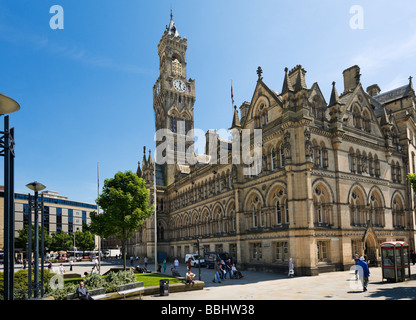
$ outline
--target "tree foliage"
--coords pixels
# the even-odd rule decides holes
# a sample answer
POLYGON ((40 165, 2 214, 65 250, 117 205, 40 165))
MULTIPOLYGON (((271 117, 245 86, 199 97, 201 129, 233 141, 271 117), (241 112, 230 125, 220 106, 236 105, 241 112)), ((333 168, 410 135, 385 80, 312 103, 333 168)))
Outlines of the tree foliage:
POLYGON ((408 175, 408 179, 411 186, 415 193, 416 193, 416 174, 409 173, 408 175))
POLYGON ((135 231, 142 225, 147 218, 151 217, 153 211, 153 207, 149 208, 149 190, 146 189, 144 180, 131 171, 117 172, 113 178, 105 180, 101 195, 97 199, 97 203, 103 210, 103 214, 91 213, 91 223, 90 225, 92 232, 103 238, 107 238, 113 236, 122 242, 123 247, 124 269, 126 266, 126 246, 127 240, 133 236, 135 231))
MULTIPOLYGON (((26 250, 26 246, 28 245, 28 225, 24 225, 23 229, 17 230, 18 235, 15 239, 15 247, 21 249, 26 250)), ((44 235, 44 245, 45 247, 50 248, 52 242, 52 238, 45 230, 44 235)), ((35 240, 34 242, 35 237, 34 232, 35 228, 33 224, 32 227, 31 235, 32 243, 32 251, 34 250, 35 240)), ((41 238, 41 226, 38 226, 39 244, 40 246, 41 238)))

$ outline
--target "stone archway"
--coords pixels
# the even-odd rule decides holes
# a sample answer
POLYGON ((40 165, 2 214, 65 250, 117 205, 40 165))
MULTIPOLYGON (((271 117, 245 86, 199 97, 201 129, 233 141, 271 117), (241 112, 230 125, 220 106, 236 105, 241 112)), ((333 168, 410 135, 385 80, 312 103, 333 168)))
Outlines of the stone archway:
POLYGON ((364 253, 369 261, 369 266, 377 266, 378 249, 376 236, 372 230, 368 228, 365 234, 363 242, 364 246, 364 253))

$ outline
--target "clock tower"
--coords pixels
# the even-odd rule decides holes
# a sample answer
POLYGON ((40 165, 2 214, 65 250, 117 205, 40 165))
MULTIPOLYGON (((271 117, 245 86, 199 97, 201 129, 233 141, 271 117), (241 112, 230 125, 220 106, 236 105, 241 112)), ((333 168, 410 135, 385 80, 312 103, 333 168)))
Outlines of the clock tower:
MULTIPOLYGON (((194 79, 187 79, 186 69, 187 65, 186 61, 187 39, 180 36, 175 24, 171 13, 169 26, 167 26, 158 45, 159 65, 160 74, 153 88, 153 106, 155 113, 155 125, 156 131, 162 129, 169 129, 173 138, 172 143, 168 143, 166 150, 167 154, 162 156, 166 156, 171 160, 170 164, 164 165, 165 171, 165 182, 167 186, 173 183, 176 168, 176 164, 186 164, 186 159, 185 154, 189 147, 192 147, 194 137, 190 135, 190 130, 194 128, 194 121, 193 112, 195 100, 195 83, 194 79)), ((156 141, 157 146, 161 144, 161 141, 156 141)))

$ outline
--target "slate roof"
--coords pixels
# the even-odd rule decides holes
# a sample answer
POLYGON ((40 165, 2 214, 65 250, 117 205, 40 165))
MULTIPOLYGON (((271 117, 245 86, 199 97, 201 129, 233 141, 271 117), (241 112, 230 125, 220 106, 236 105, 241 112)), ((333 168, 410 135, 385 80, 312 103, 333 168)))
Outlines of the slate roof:
POLYGON ((382 104, 386 104, 392 102, 396 100, 405 98, 409 96, 409 85, 404 85, 404 86, 391 90, 374 97, 374 99, 378 102, 382 104))

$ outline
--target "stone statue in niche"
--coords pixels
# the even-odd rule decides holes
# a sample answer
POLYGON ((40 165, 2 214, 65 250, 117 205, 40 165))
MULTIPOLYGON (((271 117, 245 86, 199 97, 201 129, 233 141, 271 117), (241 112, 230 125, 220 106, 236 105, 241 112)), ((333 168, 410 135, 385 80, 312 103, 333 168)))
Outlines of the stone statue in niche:
POLYGON ((313 155, 313 145, 310 139, 311 135, 310 132, 308 128, 306 128, 304 132, 305 140, 305 153, 306 157, 310 157, 310 159, 313 155))
POLYGON ((290 136, 290 132, 288 131, 286 131, 284 135, 284 141, 283 148, 284 156, 286 160, 290 160, 291 158, 291 151, 290 136))

